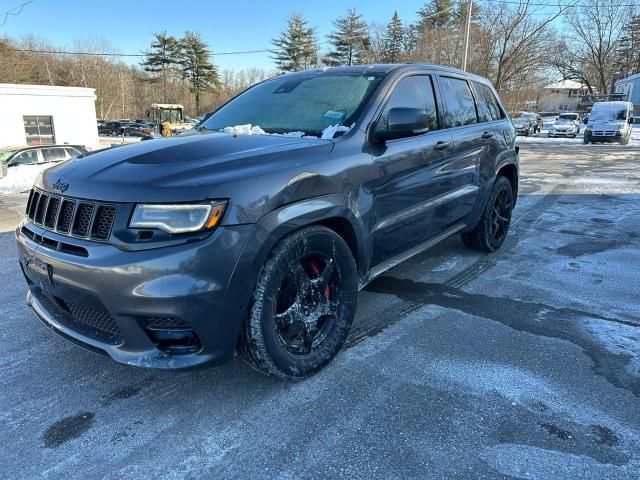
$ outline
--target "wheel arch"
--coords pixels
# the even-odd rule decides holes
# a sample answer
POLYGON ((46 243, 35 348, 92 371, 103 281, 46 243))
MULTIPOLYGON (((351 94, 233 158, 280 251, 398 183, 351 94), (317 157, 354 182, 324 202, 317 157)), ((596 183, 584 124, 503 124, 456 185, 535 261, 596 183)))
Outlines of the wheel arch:
POLYGON ((517 198, 518 186, 518 169, 515 163, 508 163, 499 167, 496 173, 496 177, 499 176, 503 176, 509 180, 513 192, 514 200, 517 198))
POLYGON ((369 266, 366 254, 368 244, 363 225, 348 196, 335 194, 308 199, 281 207, 266 214, 255 224, 240 254, 225 290, 225 303, 234 306, 238 312, 237 333, 239 334, 241 324, 247 314, 247 309, 251 302, 255 288, 263 267, 274 247, 286 236, 303 228, 314 225, 322 225, 334 231, 341 236, 353 254, 357 268, 357 276, 359 280, 364 276, 369 266))

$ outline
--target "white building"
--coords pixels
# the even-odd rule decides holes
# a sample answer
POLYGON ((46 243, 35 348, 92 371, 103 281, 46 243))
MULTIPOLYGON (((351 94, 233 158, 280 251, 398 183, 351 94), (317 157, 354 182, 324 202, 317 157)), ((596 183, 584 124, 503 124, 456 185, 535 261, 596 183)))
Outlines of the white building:
POLYGON ((544 88, 540 98, 538 111, 543 112, 551 112, 555 113, 570 112, 576 112, 579 104, 581 100, 581 96, 587 94, 587 90, 585 86, 578 82, 570 80, 564 80, 549 85, 544 88))
POLYGON ((624 95, 623 100, 632 102, 634 105, 634 123, 640 123, 640 72, 629 77, 619 80, 615 82, 615 93, 619 93, 624 95))
POLYGON ((0 147, 11 145, 70 144, 80 145, 95 149, 99 146, 95 107, 95 90, 90 88, 10 84, 0 84, 0 147))

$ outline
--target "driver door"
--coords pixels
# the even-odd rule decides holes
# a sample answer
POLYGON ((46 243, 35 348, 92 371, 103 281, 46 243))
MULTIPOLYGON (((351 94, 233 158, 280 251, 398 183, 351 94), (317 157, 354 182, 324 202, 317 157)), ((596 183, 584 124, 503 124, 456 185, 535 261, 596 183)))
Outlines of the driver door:
POLYGON ((389 140, 374 151, 374 165, 378 171, 378 177, 369 186, 373 197, 374 209, 370 227, 373 239, 372 264, 374 265, 392 257, 441 233, 444 223, 437 217, 447 212, 437 200, 451 190, 452 173, 448 167, 452 159, 451 155, 453 140, 449 131, 441 129, 441 121, 435 85, 432 76, 427 74, 404 76, 395 85, 377 122, 386 122, 386 116, 391 108, 401 107, 424 108, 430 119, 429 130, 425 133, 405 138, 389 140))

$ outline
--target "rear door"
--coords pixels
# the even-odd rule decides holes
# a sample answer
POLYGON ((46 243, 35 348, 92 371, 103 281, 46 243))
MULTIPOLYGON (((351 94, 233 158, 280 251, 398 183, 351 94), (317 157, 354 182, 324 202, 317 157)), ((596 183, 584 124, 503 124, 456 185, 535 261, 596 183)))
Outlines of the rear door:
POLYGON ((384 145, 376 146, 373 161, 379 175, 369 186, 374 204, 373 223, 371 227, 373 241, 372 264, 377 264, 427 240, 441 233, 441 226, 433 222, 439 199, 450 191, 451 173, 449 166, 452 140, 450 133, 442 129, 436 92, 432 75, 425 73, 404 76, 395 83, 376 122, 385 122, 389 109, 399 107, 423 108, 431 120, 428 131, 411 137, 387 141, 384 145))
POLYGON ((481 167, 495 161, 498 150, 499 132, 491 122, 487 122, 485 117, 479 115, 473 91, 470 82, 463 76, 446 74, 438 76, 438 82, 443 99, 444 125, 452 135, 451 190, 460 193, 449 202, 447 211, 442 213, 447 217, 441 220, 447 225, 451 225, 466 221, 478 198, 480 187, 486 183, 489 175, 481 167))

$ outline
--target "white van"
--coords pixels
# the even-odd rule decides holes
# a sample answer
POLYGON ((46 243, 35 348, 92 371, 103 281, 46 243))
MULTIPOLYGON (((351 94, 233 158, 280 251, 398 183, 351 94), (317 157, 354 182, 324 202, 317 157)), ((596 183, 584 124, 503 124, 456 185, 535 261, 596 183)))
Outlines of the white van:
POLYGON ((627 145, 631 134, 633 119, 633 106, 632 102, 618 101, 600 102, 594 103, 592 110, 589 116, 587 126, 584 133, 584 143, 587 144, 591 142, 608 142, 612 141, 627 145))

